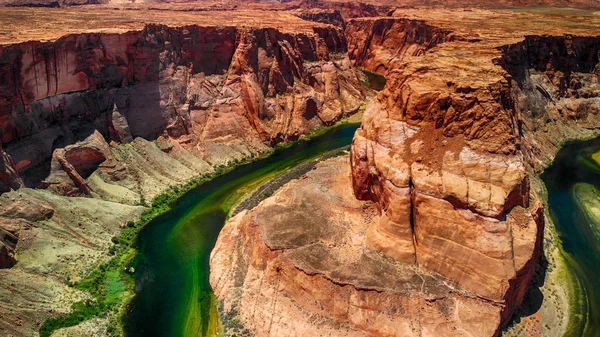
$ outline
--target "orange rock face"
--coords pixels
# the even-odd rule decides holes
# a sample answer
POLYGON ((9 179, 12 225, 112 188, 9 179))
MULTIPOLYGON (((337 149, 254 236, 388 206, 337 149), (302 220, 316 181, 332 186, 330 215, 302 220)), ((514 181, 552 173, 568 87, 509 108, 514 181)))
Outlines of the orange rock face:
MULTIPOLYGON (((478 300, 475 295, 462 289, 456 284, 427 269, 386 257, 365 246, 365 231, 374 224, 381 222, 384 217, 379 215, 375 203, 355 200, 349 181, 350 168, 345 155, 321 163, 304 177, 287 185, 273 197, 266 200, 253 210, 239 214, 226 224, 211 255, 211 284, 222 305, 223 313, 236 312, 243 326, 258 336, 435 336, 490 336, 495 334, 500 323, 502 307, 496 303, 478 300)), ((224 327, 227 334, 240 334, 239 328, 224 320, 224 327)))
POLYGON ((91 191, 85 179, 91 175, 102 163, 111 157, 111 152, 109 146, 99 132, 96 131, 83 141, 63 148, 56 149, 53 154, 51 165, 51 173, 40 185, 62 195, 77 195, 81 193, 90 196, 91 191))
MULTIPOLYGON (((359 199, 376 201, 382 214, 382 219, 368 228, 366 242, 369 247, 397 260, 418 265, 452 280, 481 297, 504 305, 502 320, 506 321, 521 301, 541 253, 543 227, 542 204, 530 189, 526 169, 536 165, 529 162, 540 149, 539 137, 523 123, 532 121, 532 105, 547 106, 554 98, 567 101, 584 116, 595 115, 593 108, 589 108, 589 98, 597 96, 594 56, 597 52, 596 39, 544 38, 528 38, 521 44, 495 47, 504 41, 493 28, 481 29, 476 40, 469 31, 459 30, 460 24, 440 23, 436 29, 426 22, 400 18, 396 19, 362 19, 349 22, 348 31, 363 32, 349 37, 350 54, 359 57, 352 62, 386 74, 388 78, 386 88, 367 108, 362 124, 353 141, 351 160, 354 192, 359 199), (555 84, 571 78, 577 88, 561 92, 546 81, 555 77, 570 74, 556 79, 555 84), (528 95, 523 82, 535 87, 534 81, 547 84, 528 95), (404 27, 404 32, 387 33, 382 27, 404 27), (499 50, 506 50, 504 56, 496 56, 499 50)), ((505 41, 511 41, 512 36, 506 34, 505 41)))
POLYGON ((130 142, 134 137, 171 139, 207 161, 214 161, 208 144, 238 145, 258 151, 266 145, 296 139, 314 127, 332 124, 344 116, 356 112, 370 91, 361 84, 361 73, 353 69, 346 55, 346 42, 342 31, 332 26, 314 24, 314 28, 296 33, 284 33, 275 29, 225 28, 191 26, 178 28, 155 25, 148 26, 142 31, 132 31, 122 34, 92 34, 70 35, 53 42, 29 42, 0 48, 0 68, 5 76, 0 89, 0 123, 7 163, 15 163, 3 175, 4 190, 16 187, 17 182, 9 176, 12 171, 25 178, 26 185, 36 185, 48 175, 44 171, 55 149, 80 141, 96 130, 105 137, 121 142, 130 142))
MULTIPOLYGON (((495 336, 523 298, 542 250, 543 206, 529 186, 529 176, 548 163, 561 140, 599 127, 600 86, 599 37, 586 37, 600 28, 600 18, 586 10, 566 17, 514 10, 411 9, 393 7, 417 2, 399 0, 376 4, 309 1, 276 5, 253 3, 254 10, 235 10, 238 2, 213 2, 208 9, 196 4, 151 5, 164 11, 133 7, 87 7, 76 10, 0 9, 4 24, 0 29, 0 152, 0 193, 26 186, 42 186, 58 194, 92 196, 116 202, 140 203, 217 165, 262 151, 279 142, 294 140, 315 126, 328 125, 354 112, 369 98, 361 128, 356 132, 350 156, 329 160, 257 207, 232 219, 222 231, 211 259, 211 281, 225 316, 235 315, 255 336, 495 336), (388 85, 374 99, 363 83, 365 77, 354 66, 386 75, 388 85)), ((17 238, 24 244, 33 239, 23 229, 60 211, 35 198, 29 199, 9 193, 0 206, 0 269, 13 266, 17 238)), ((10 313, 15 322, 26 316, 28 330, 49 310, 27 312, 29 303, 10 313)), ((238 335, 246 333, 233 321, 224 321, 226 331, 238 335)), ((117 233, 119 218, 111 216, 112 230, 100 233, 108 239, 117 233)), ((434 3, 457 5, 459 1, 441 0, 434 3)), ((18 293, 9 285, 4 293, 18 293)))
MULTIPOLYGON (((559 23, 549 28, 543 16, 505 12, 433 10, 427 11, 397 9, 390 18, 364 18, 348 21, 345 31, 352 63, 387 76, 387 86, 367 105, 360 129, 355 133, 350 156, 352 192, 363 204, 346 196, 344 173, 331 168, 342 166, 342 160, 325 164, 298 182, 294 182, 250 212, 236 217, 222 231, 211 260, 211 283, 226 312, 237 314, 246 327, 259 336, 294 332, 299 335, 442 336, 496 336, 523 299, 542 253, 543 205, 529 186, 529 175, 539 170, 538 154, 551 157, 557 143, 566 136, 575 115, 592 128, 598 126, 593 102, 600 96, 596 37, 539 37, 534 34, 562 34, 569 29, 559 23), (430 293, 407 281, 410 271, 430 293), (407 297, 414 312, 399 304, 407 297), (548 121, 556 122, 542 132, 538 128, 548 121), (529 22, 529 30, 516 29, 521 22, 529 22), (386 303, 372 292, 394 300, 386 303), (379 283, 398 279, 395 285, 379 283), (447 312, 448 305, 457 311, 447 312)), ((586 33, 585 28, 572 33, 586 33)), ((595 28, 600 22, 589 22, 595 28)))

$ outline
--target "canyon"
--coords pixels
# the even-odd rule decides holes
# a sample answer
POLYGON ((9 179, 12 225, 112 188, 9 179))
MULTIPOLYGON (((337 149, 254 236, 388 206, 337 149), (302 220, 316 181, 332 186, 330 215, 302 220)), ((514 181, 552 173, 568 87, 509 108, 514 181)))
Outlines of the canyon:
MULTIPOLYGON (((257 335, 279 335, 294 330, 295 335, 360 336, 497 336, 523 300, 543 251, 544 205, 530 179, 550 163, 563 140, 590 137, 598 133, 599 79, 598 36, 586 36, 585 29, 572 31, 557 24, 549 28, 543 17, 527 14, 519 15, 483 10, 397 9, 387 18, 358 18, 347 22, 348 53, 355 65, 387 76, 386 86, 366 107, 362 123, 353 140, 349 172, 344 159, 326 163, 298 181, 292 183, 252 211, 232 218, 222 231, 213 253, 211 283, 226 312, 235 311, 243 325, 257 335), (527 29, 517 23, 527 21, 527 29)), ((561 335, 561 324, 552 327, 538 321, 527 328, 543 335, 561 335)), ((559 317, 561 303, 551 310, 559 317)))
MULTIPOLYGON (((296 140, 311 129, 329 125, 358 111, 371 90, 363 85, 364 74, 352 67, 346 54, 344 32, 333 26, 307 22, 291 15, 283 14, 287 28, 277 27, 273 21, 253 27, 199 25, 196 16, 178 17, 180 24, 175 27, 140 24, 140 28, 106 33, 71 34, 46 42, 28 41, 0 46, 0 66, 3 79, 0 88, 3 167, 0 176, 2 195, 2 259, 2 279, 2 334, 28 335, 38 330, 46 318, 70 311, 71 303, 86 299, 85 294, 66 285, 80 280, 110 256, 106 252, 127 221, 135 220, 154 198, 172 186, 185 184, 194 178, 208 175, 234 163, 263 155, 278 143, 296 140), (32 292, 35 296, 10 296, 32 292)), ((241 13, 239 20, 245 20, 247 13, 241 13)), ((110 24, 111 17, 107 14, 105 24, 110 24)))
MULTIPOLYGON (((553 159, 563 141, 597 136, 600 117, 600 16, 592 9, 554 9, 408 8, 409 3, 357 4, 331 1, 272 4, 203 3, 84 6, 80 8, 0 8, 0 16, 7 19, 0 38, 0 194, 0 334, 18 336, 35 335, 46 319, 70 313, 72 303, 91 300, 87 293, 71 287, 108 259, 116 236, 171 188, 270 153, 277 145, 302 139, 313 130, 326 127, 357 113, 363 117, 348 154, 321 161, 313 170, 285 185, 252 209, 243 211, 226 222, 211 256, 210 279, 226 336, 497 336, 509 324, 505 333, 525 336, 531 333, 561 336, 570 318, 559 310, 570 305, 568 292, 558 284, 541 288, 546 298, 537 311, 515 323, 514 316, 540 272, 540 261, 548 258, 555 268, 545 278, 555 280, 564 263, 559 257, 546 219, 543 188, 536 177, 553 159), (365 72, 383 75, 387 83, 379 93, 370 88, 365 72)), ((53 336, 107 335, 110 318, 104 316, 53 332, 53 336)))

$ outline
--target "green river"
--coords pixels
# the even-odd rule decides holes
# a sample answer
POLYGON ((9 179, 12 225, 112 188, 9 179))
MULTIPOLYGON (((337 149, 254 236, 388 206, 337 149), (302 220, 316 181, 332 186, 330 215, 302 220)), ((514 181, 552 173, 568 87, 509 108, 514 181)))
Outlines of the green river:
MULTIPOLYGON (((347 124, 336 127, 324 134, 309 141, 301 141, 287 148, 277 150, 269 157, 240 167, 189 192, 177 201, 171 210, 151 222, 139 234, 137 243, 138 253, 135 265, 136 295, 129 306, 124 328, 129 337, 146 336, 178 337, 183 336, 219 336, 219 326, 215 299, 209 284, 209 257, 218 235, 232 208, 246 194, 262 183, 305 161, 315 158, 329 151, 349 145, 359 124, 347 124)), ((555 162, 541 174, 548 191, 549 209, 559 235, 566 261, 577 279, 578 306, 572 309, 568 336, 600 336, 600 270, 600 139, 565 145, 557 155, 555 162)))
POLYGON ((576 306, 570 310, 571 318, 567 336, 572 337, 587 336, 591 337, 600 336, 600 181, 600 139, 569 144, 563 147, 557 155, 553 165, 546 169, 542 176, 548 191, 549 209, 559 235, 566 261, 578 282, 574 283, 575 293, 579 297, 574 299, 576 306))
POLYGON ((232 207, 247 193, 263 182, 301 163, 319 156, 329 151, 349 145, 359 124, 345 124, 334 128, 326 133, 311 140, 298 142, 288 148, 276 150, 271 156, 240 167, 187 193, 174 204, 172 210, 155 219, 140 232, 137 243, 138 253, 135 265, 136 294, 128 308, 125 324, 127 336, 163 336, 167 337, 194 336, 218 336, 219 328, 215 300, 209 282, 209 257, 218 235, 232 207))

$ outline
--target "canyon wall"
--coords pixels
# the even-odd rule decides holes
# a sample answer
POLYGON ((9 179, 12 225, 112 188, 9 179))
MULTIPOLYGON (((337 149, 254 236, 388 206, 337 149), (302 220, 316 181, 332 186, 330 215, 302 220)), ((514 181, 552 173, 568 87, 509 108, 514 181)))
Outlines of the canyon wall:
MULTIPOLYGON (((377 202, 382 214, 381 219, 369 227, 366 238, 367 246, 399 261, 416 264, 452 280, 481 297, 504 306, 502 321, 506 321, 521 301, 535 269, 535 262, 541 254, 541 239, 543 230, 542 205, 534 195, 530 196, 527 177, 521 157, 517 155, 518 144, 508 82, 501 76, 486 75, 487 83, 473 83, 471 75, 440 67, 444 57, 437 52, 437 60, 427 59, 427 45, 436 45, 437 36, 428 25, 423 25, 424 34, 407 35, 434 38, 432 42, 402 38, 401 50, 416 50, 411 53, 398 53, 397 69, 387 72, 388 82, 386 88, 367 108, 363 122, 353 141, 351 160, 354 191, 357 198, 377 202)), ((393 38, 376 41, 378 47, 389 51, 385 43, 395 45, 393 38)), ((367 58, 363 63, 378 59, 376 55, 362 54, 367 58)), ((410 31, 419 31, 419 23, 414 21, 410 31)), ((374 31, 379 23, 371 21, 374 31)), ((475 72, 488 70, 479 68, 475 72)))
MULTIPOLYGON (((0 279, 0 292, 10 303, 0 307, 0 333, 22 335, 36 329, 46 317, 70 311, 69 305, 85 295, 67 287, 106 258, 109 242, 126 220, 138 218, 144 204, 170 186, 185 183, 220 166, 269 150, 274 144, 297 139, 316 126, 329 125, 357 111, 372 94, 355 66, 386 75, 388 85, 366 106, 362 125, 355 136, 350 154, 329 160, 251 210, 231 219, 221 233, 211 260, 211 281, 225 318, 235 316, 255 335, 360 336, 496 336, 523 298, 542 251, 543 205, 529 186, 529 176, 548 164, 563 139, 597 134, 599 93, 598 37, 549 36, 539 27, 531 34, 509 30, 515 24, 498 13, 452 12, 452 22, 403 17, 400 9, 385 18, 364 18, 346 21, 348 17, 381 14, 382 7, 343 5, 340 12, 300 11, 294 13, 308 20, 334 23, 337 27, 315 23, 309 31, 286 32, 269 28, 253 28, 149 25, 139 32, 72 34, 51 42, 28 42, 0 47, 0 207, 0 279), (475 16, 477 32, 452 27, 464 21, 475 16), (29 293, 36 290, 31 298, 9 295, 29 293)), ((240 335, 239 326, 225 319, 227 331, 240 335)))
POLYGON ((491 336, 496 333, 501 319, 501 307, 479 299, 476 295, 437 274, 396 259, 392 259, 364 246, 365 233, 372 224, 382 220, 375 203, 356 200, 349 179, 350 170, 347 154, 321 163, 301 178, 291 182, 254 209, 237 214, 225 226, 211 255, 211 285, 222 304, 221 311, 224 330, 226 336, 326 336, 418 336, 423 337, 446 336, 491 336), (239 318, 243 328, 235 324, 239 318))
POLYGON ((439 44, 453 39, 452 31, 429 25, 423 21, 393 18, 386 18, 377 20, 367 19, 352 19, 346 29, 346 35, 348 39, 348 54, 354 65, 385 75, 390 71, 399 68, 406 57, 423 55, 427 50, 439 44))
POLYGON ((271 29, 245 29, 189 26, 177 28, 151 25, 142 31, 119 34, 86 34, 66 36, 54 42, 29 42, 0 48, 0 67, 3 77, 0 89, 0 122, 5 168, 2 172, 2 192, 21 185, 33 187, 42 185, 51 168, 50 162, 55 150, 85 139, 96 131, 110 141, 122 142, 138 137, 151 140, 161 137, 172 140, 210 162, 218 161, 207 147, 209 143, 238 144, 258 153, 265 146, 296 139, 309 130, 320 125, 330 125, 342 117, 357 111, 368 91, 360 82, 361 75, 352 69, 345 55, 346 45, 343 32, 330 26, 316 26, 312 34, 290 34, 271 29))
MULTIPOLYGON (((396 69, 384 72, 389 76, 386 89, 367 107, 361 128, 357 132, 353 142, 351 160, 354 191, 358 199, 376 201, 382 214, 381 220, 369 227, 366 239, 367 246, 397 260, 416 264, 447 277, 483 298, 504 306, 502 321, 506 322, 522 300, 542 251, 543 205, 529 188, 527 173, 537 173, 553 156, 560 141, 570 137, 559 130, 553 130, 553 137, 534 130, 542 125, 546 133, 552 126, 547 115, 554 115, 555 125, 567 128, 569 118, 587 121, 591 129, 597 129, 598 65, 598 38, 554 37, 526 37, 524 42, 497 48, 503 52, 501 58, 489 58, 486 44, 456 35, 429 55, 424 45, 437 45, 437 35, 425 24, 419 36, 433 38, 431 42, 404 38, 395 50, 385 44, 396 46, 394 35, 388 34, 384 40, 376 40, 375 53, 357 53, 365 58, 353 62, 369 66, 379 72, 388 52, 396 57, 396 69), (456 54, 468 54, 468 61, 461 63, 456 54), (549 147, 539 143, 549 138, 554 145, 549 147), (377 54, 383 48, 383 58, 377 54), (412 48, 415 52, 401 52, 412 48)), ((360 36, 358 42, 349 41, 349 46, 363 46, 368 39, 360 36)), ((381 23, 371 21, 374 32, 381 23)), ((364 32, 364 22, 358 22, 364 32)))
MULTIPOLYGON (((354 137, 350 155, 350 182, 341 168, 344 159, 328 160, 297 181, 291 183, 253 210, 235 217, 224 227, 211 258, 211 282, 226 317, 237 316, 246 328, 260 336, 294 330, 298 335, 359 336, 497 336, 523 300, 543 253, 544 205, 530 186, 529 179, 551 161, 562 140, 598 134, 599 61, 597 37, 541 36, 542 28, 535 26, 539 35, 509 32, 510 19, 494 13, 464 14, 468 27, 461 26, 461 17, 448 24, 446 12, 439 22, 401 17, 355 19, 347 22, 348 53, 353 65, 386 75, 387 85, 367 104, 362 123, 354 137), (393 279, 393 284, 380 284, 393 279)), ((393 14, 402 17, 402 9, 393 14)))
POLYGON ((519 131, 525 161, 535 173, 550 165, 563 140, 589 138, 597 134, 597 130, 600 120, 600 37, 585 37, 568 35, 563 37, 543 36, 529 36, 522 42, 501 47, 503 55, 498 63, 510 74, 511 94, 515 110, 519 117, 519 131))
MULTIPOLYGON (((0 306, 0 335, 26 336, 37 330, 46 318, 69 312, 71 303, 84 299, 85 295, 66 285, 76 282, 109 257, 110 239, 118 234, 127 221, 137 219, 147 203, 171 186, 187 183, 195 178, 269 150, 277 143, 296 140, 315 127, 329 125, 357 111, 372 91, 363 85, 364 75, 353 68, 346 54, 347 47, 343 31, 332 26, 316 24, 292 33, 269 28, 254 28, 147 25, 144 30, 121 33, 91 33, 68 35, 51 42, 30 42, 0 46, 0 194, 0 296, 6 305, 0 306)), ((101 335, 107 320, 103 317, 92 324, 95 335, 101 335)))

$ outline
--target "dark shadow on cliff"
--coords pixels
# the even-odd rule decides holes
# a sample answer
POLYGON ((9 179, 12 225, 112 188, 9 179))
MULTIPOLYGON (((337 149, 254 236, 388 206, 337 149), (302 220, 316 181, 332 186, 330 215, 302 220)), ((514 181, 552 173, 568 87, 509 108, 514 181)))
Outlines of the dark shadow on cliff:
MULTIPOLYGON (((12 104, 0 111, 9 118, 11 137, 5 136, 4 150, 12 157, 27 187, 37 187, 50 173, 53 150, 84 140, 97 130, 102 134, 107 141, 111 140, 112 113, 115 103, 126 118, 133 138, 138 137, 153 140, 163 133, 170 118, 177 113, 175 107, 186 98, 185 89, 188 74, 203 73, 207 76, 224 73, 228 69, 237 46, 237 32, 235 28, 202 27, 196 26, 173 28, 161 25, 148 25, 141 31, 118 36, 113 34, 83 34, 67 35, 55 41, 14 47, 5 51, 0 50, 0 68, 12 69, 8 76, 10 80, 0 84, 0 96, 12 104), (38 83, 37 72, 32 76, 36 79, 24 78, 22 73, 33 65, 40 69, 56 69, 51 73, 45 74, 49 94, 38 99, 37 88, 31 83, 38 83), (79 91, 76 83, 60 83, 57 69, 65 72, 80 73, 88 83, 82 84, 79 91), (26 53, 35 53, 35 63, 22 63, 26 53), (76 59, 66 69, 57 59, 76 59), (52 95, 60 86, 74 90, 52 95), (162 74, 165 69, 178 69, 180 72, 162 74), (186 68, 185 74, 181 74, 181 68, 186 68)), ((72 77, 66 77, 68 81, 73 81, 72 77)))
POLYGON ((535 273, 521 304, 515 311, 510 320, 503 329, 500 334, 501 337, 507 329, 520 323, 522 318, 528 317, 538 312, 541 308, 544 299, 544 295, 541 289, 544 286, 549 263, 544 254, 537 263, 535 273))
POLYGON ((17 163, 30 161, 29 167, 21 171, 20 175, 27 187, 35 188, 50 175, 52 154, 55 149, 61 148, 84 140, 98 130, 109 143, 111 139, 109 130, 112 120, 112 115, 114 103, 124 111, 130 124, 133 137, 142 137, 149 140, 155 140, 165 127, 167 121, 161 110, 160 103, 161 97, 158 81, 139 85, 126 86, 120 88, 96 89, 54 96, 32 103, 32 112, 22 118, 20 122, 26 125, 35 125, 41 129, 28 137, 6 144, 5 150, 13 159, 17 163))

